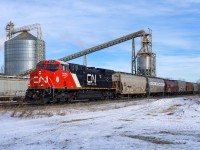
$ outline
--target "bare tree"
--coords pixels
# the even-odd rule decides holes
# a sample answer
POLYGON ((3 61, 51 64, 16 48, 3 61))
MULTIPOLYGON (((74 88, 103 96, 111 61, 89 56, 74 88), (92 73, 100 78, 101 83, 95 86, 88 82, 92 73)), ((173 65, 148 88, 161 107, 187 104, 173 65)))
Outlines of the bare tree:
POLYGON ((4 73, 4 65, 2 65, 0 71, 0 73, 4 73))
POLYGON ((177 80, 184 81, 186 80, 182 78, 180 78, 177 80))
POLYGON ((198 79, 196 83, 200 84, 200 79, 198 79))

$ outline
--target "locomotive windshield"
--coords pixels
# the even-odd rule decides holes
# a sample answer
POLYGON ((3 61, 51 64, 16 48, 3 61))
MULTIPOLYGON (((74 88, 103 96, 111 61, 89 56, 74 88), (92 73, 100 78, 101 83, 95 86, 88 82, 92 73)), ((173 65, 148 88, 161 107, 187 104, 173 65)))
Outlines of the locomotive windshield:
POLYGON ((37 67, 37 69, 45 69, 45 65, 43 64, 38 64, 37 67))
POLYGON ((47 70, 54 71, 58 70, 59 66, 58 64, 48 64, 46 67, 47 70))
POLYGON ((38 64, 37 67, 37 69, 45 69, 50 71, 54 71, 53 72, 57 70, 58 70, 59 66, 58 64, 46 64, 48 65, 44 64, 38 64))

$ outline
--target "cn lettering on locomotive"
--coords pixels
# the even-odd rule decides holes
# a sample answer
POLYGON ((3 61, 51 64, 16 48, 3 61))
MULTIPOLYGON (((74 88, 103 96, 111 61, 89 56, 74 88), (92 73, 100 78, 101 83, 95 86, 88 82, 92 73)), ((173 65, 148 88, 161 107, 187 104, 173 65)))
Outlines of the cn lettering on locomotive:
POLYGON ((96 86, 96 75, 92 74, 87 74, 87 85, 91 85, 96 86))

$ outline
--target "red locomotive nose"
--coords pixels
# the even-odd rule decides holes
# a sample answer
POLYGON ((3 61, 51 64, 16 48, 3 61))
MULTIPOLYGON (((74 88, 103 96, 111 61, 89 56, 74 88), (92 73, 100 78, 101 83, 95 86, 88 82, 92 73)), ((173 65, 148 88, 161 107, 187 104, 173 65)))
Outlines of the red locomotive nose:
POLYGON ((51 81, 51 74, 48 73, 48 71, 41 69, 40 70, 36 70, 32 75, 31 73, 31 79, 32 79, 31 83, 32 87, 45 88, 54 86, 52 85, 53 83, 51 81))

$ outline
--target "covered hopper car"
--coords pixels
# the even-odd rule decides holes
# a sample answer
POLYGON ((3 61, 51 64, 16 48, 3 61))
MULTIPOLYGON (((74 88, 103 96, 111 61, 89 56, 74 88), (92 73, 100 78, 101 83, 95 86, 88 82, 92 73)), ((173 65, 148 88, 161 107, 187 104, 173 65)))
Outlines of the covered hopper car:
POLYGON ((164 79, 155 78, 151 77, 146 77, 147 79, 147 90, 150 96, 151 95, 159 94, 163 95, 165 91, 165 83, 164 79))
POLYGON ((177 83, 178 85, 178 89, 177 89, 179 94, 184 94, 186 91, 186 82, 184 81, 179 81, 178 79, 177 83))
POLYGON ((192 94, 194 89, 193 84, 194 83, 186 82, 186 92, 192 94))
POLYGON ((146 78, 142 76, 138 76, 130 74, 125 73, 121 73, 117 72, 119 73, 114 73, 112 77, 112 80, 116 88, 116 92, 118 95, 139 94, 146 94, 146 87, 147 83, 146 78))
POLYGON ((9 99, 17 97, 25 97, 25 94, 28 87, 29 81, 29 79, 24 77, 22 78, 14 76, 0 76, 0 100, 9 99))

